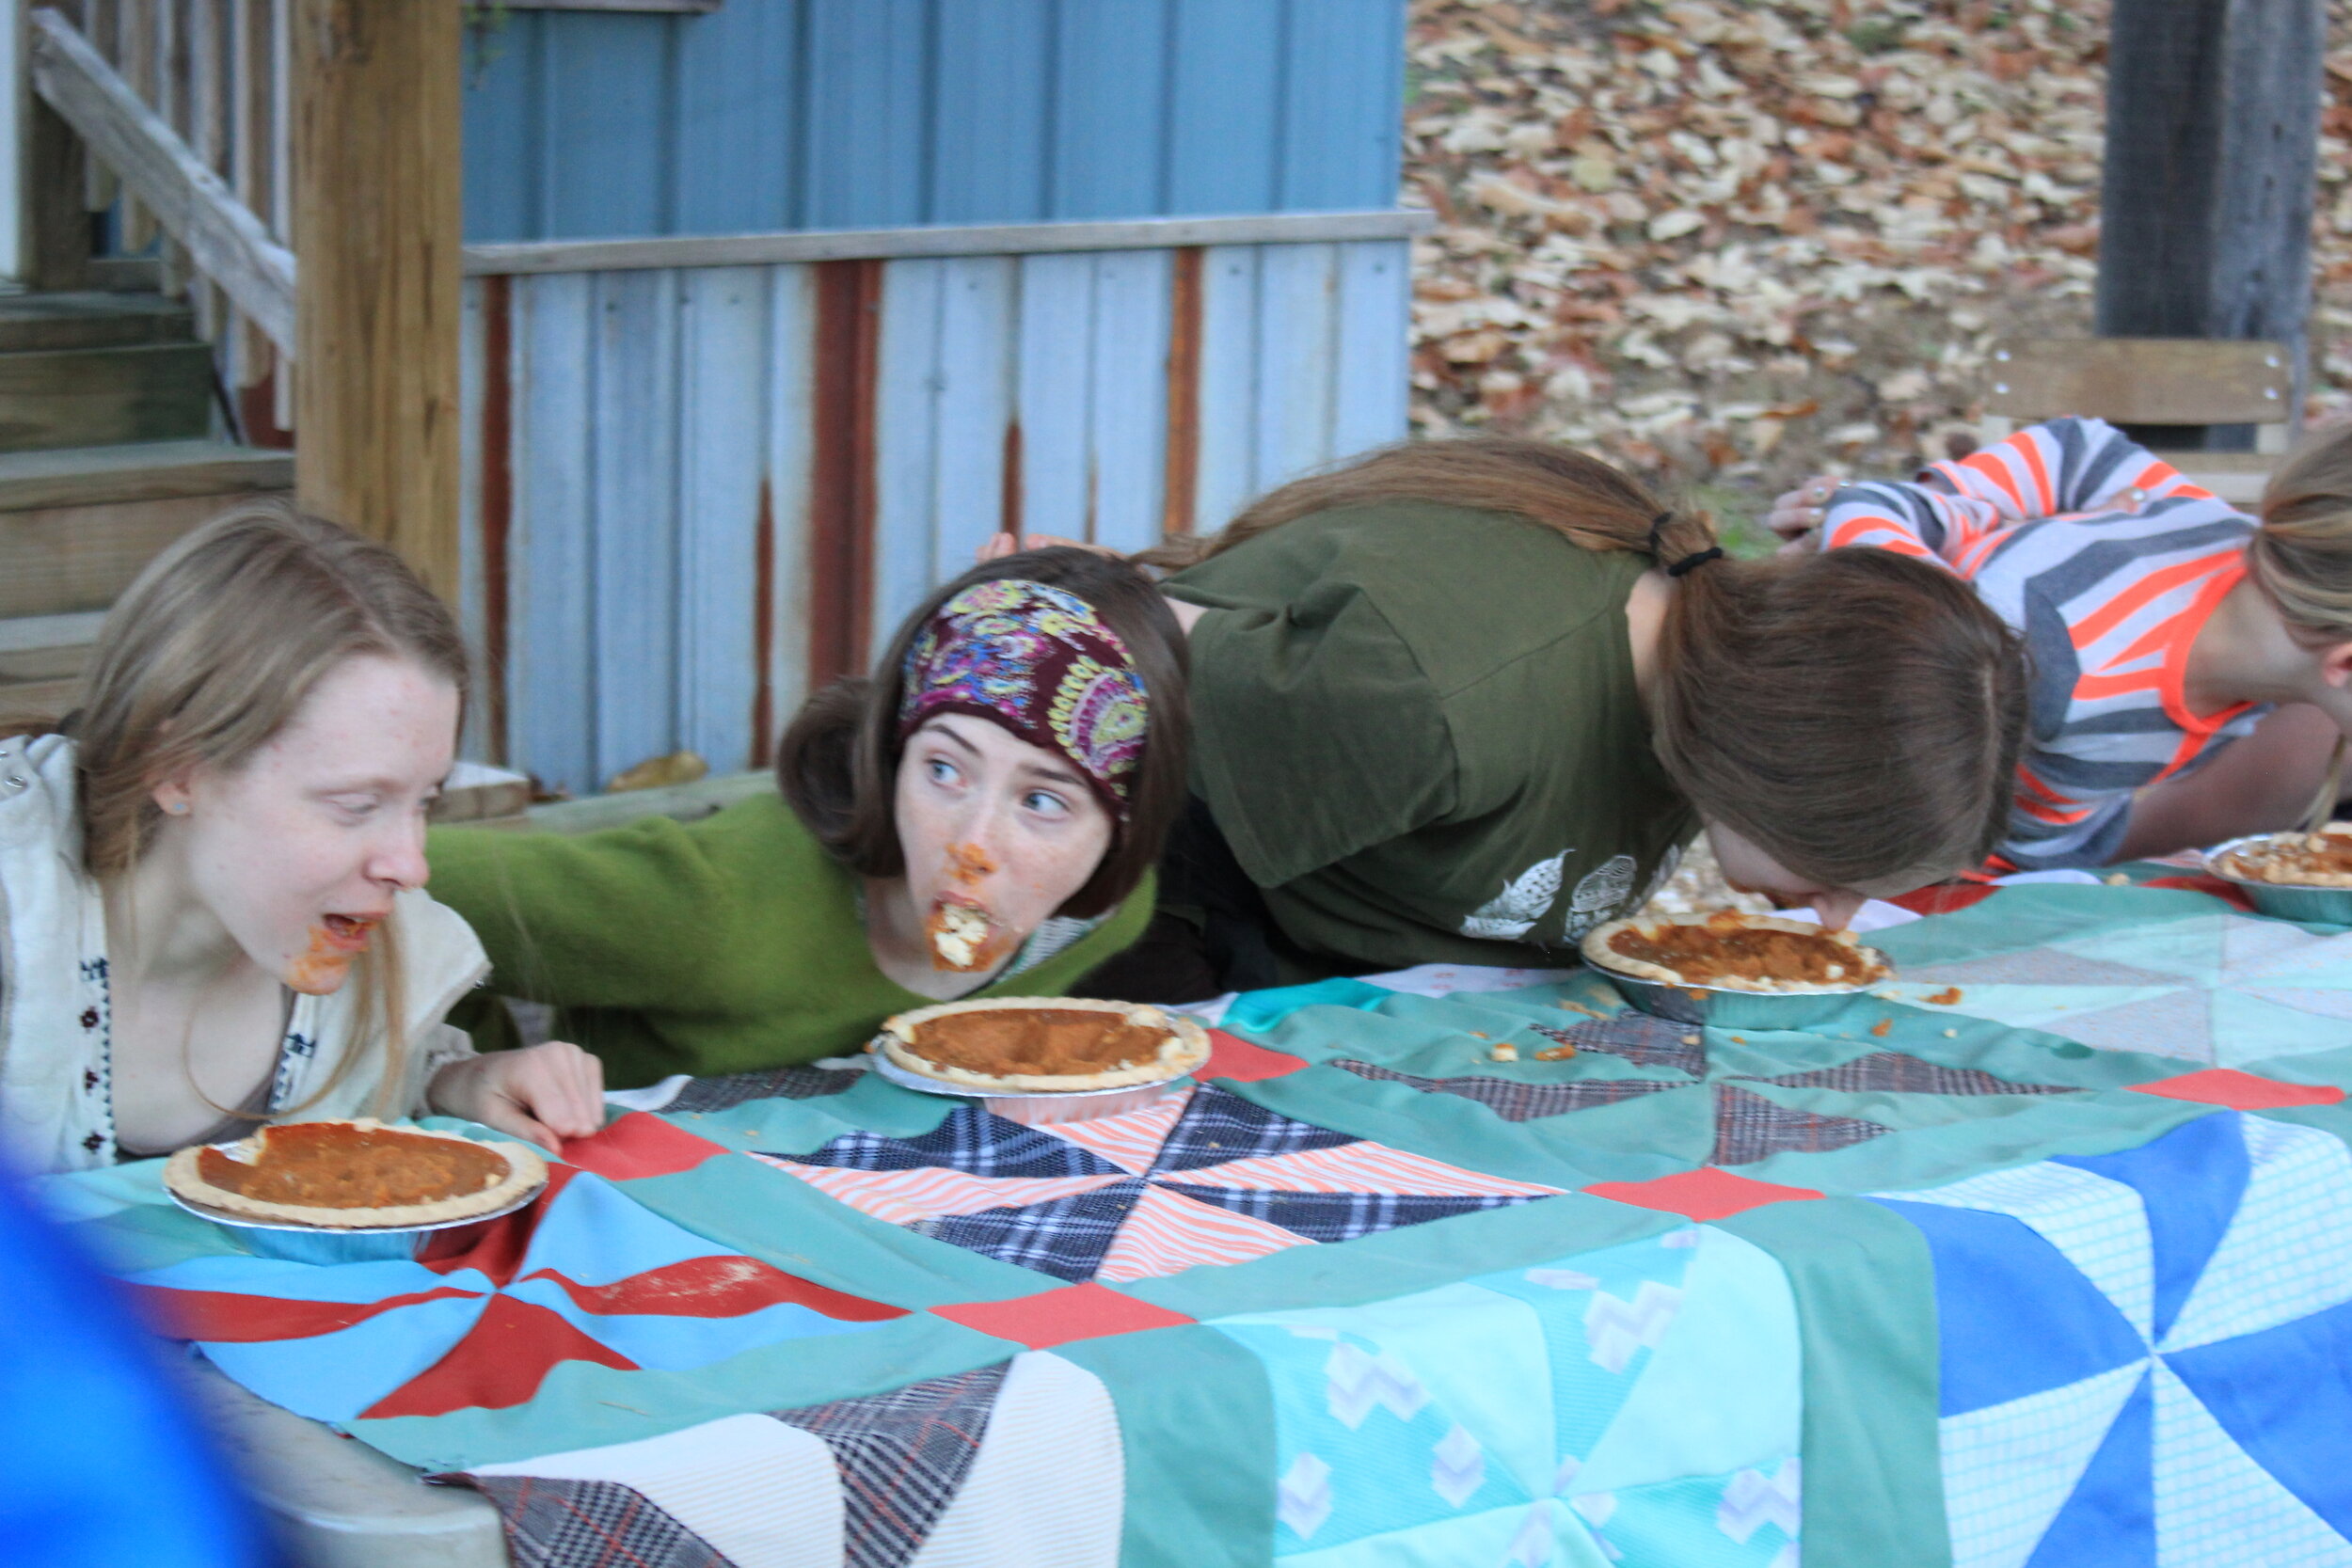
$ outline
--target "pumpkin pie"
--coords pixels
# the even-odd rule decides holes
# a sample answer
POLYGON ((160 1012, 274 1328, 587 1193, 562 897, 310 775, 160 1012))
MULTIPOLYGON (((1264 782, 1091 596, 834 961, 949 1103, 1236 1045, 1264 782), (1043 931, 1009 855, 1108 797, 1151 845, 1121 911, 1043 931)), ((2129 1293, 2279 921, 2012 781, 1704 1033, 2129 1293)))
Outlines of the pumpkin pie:
POLYGON ((484 1215, 506 1207, 546 1182, 548 1170, 540 1155, 521 1144, 479 1142, 463 1136, 362 1118, 269 1125, 235 1144, 181 1148, 167 1161, 163 1180, 169 1190, 188 1202, 240 1218, 340 1228, 417 1227, 484 1215))
POLYGON ((1817 924, 1728 911, 1623 920, 1604 924, 1584 937, 1581 952, 1590 963, 1624 975, 1672 985, 1757 992, 1811 993, 1856 990, 1887 979, 1893 971, 1883 954, 1861 943, 1851 931, 1830 931, 1817 924))
POLYGON ((1196 1020, 1148 1006, 1078 998, 1005 998, 952 1003, 910 1011, 886 1020, 871 1048, 902 1069, 955 1088, 1010 1094, 1094 1091, 1169 1082, 1203 1066, 1211 1053, 1206 1032, 1196 1020))
POLYGON ((2352 887, 2352 825, 2331 825, 2315 833, 2283 832, 2248 841, 2213 857, 2210 867, 2222 877, 2277 884, 2323 887, 2352 887))

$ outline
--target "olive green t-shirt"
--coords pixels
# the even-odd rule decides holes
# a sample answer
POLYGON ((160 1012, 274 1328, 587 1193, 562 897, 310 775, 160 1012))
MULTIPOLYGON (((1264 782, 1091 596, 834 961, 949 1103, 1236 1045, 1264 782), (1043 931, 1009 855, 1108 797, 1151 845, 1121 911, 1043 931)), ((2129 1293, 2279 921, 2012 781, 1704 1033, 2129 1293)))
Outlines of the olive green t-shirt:
POLYGON ((1171 578, 1166 592, 1209 610, 1190 636, 1193 784, 1287 937, 1306 951, 1355 969, 1444 961, 1504 965, 1563 962, 1586 930, 1634 908, 1667 872, 1696 818, 1658 765, 1633 677, 1624 603, 1647 562, 1632 553, 1587 551, 1540 525, 1502 515, 1415 501, 1327 511, 1283 525, 1171 578))
MULTIPOLYGON (((858 1050, 890 1014, 931 1004, 882 975, 873 960, 860 911, 858 879, 831 858, 778 795, 759 795, 690 824, 660 816, 582 835, 454 827, 433 830, 427 846, 434 895, 471 924, 492 961, 494 991, 555 1006, 555 1032, 603 1057, 610 1086, 633 1087, 679 1072, 713 1076, 798 1064, 858 1050)), ((1013 968, 972 996, 1057 995, 1136 940, 1151 917, 1153 885, 1149 879, 1100 922, 1049 921, 1016 956, 1013 968)), ((501 1043, 501 1013, 477 1016, 481 1044, 501 1043)))

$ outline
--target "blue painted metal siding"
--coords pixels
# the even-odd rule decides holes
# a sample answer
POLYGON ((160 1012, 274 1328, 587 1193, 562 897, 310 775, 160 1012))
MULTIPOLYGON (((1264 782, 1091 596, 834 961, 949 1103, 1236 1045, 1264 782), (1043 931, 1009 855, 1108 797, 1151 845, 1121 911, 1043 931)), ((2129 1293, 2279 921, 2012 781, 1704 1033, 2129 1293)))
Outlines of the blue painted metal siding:
MULTIPOLYGON (((846 589, 811 570, 811 440, 818 388, 816 265, 790 263, 468 279, 464 343, 466 483, 461 604, 476 646, 502 642, 503 745, 479 726, 469 745, 582 795, 649 757, 691 747, 721 771, 754 767, 806 693, 812 606, 846 589), (490 534, 506 562, 502 603, 489 600, 490 534)), ((1179 251, 1135 250, 899 259, 882 262, 873 410, 870 653, 931 585, 962 569, 1015 503, 1023 528, 1139 548, 1161 536, 1170 477, 1170 368, 1181 304, 1179 251)), ((1406 434, 1408 243, 1381 240, 1215 246, 1200 253, 1194 510, 1178 523, 1214 531, 1248 497, 1318 465, 1406 434)))
POLYGON ((1384 208, 1396 201, 1406 0, 727 0, 702 15, 512 11, 466 96, 466 232, 477 242, 1384 208))

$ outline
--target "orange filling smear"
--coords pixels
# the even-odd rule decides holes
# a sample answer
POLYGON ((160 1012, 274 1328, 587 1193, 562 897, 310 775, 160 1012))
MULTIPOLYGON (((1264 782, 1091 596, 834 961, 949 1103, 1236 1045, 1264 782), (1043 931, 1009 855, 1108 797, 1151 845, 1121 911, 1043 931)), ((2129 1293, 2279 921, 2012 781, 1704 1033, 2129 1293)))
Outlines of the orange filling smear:
POLYGON ((1686 984, 1701 984, 1727 977, 1818 984, 1862 985, 1883 975, 1857 948, 1822 932, 1795 932, 1751 927, 1733 914, 1713 916, 1705 925, 1669 924, 1631 927, 1613 935, 1608 945, 1618 956, 1671 969, 1686 984))
POLYGON ((2274 877, 2282 873, 2290 880, 2309 875, 2352 875, 2352 834, 2328 832, 2317 835, 2317 847, 2299 835, 2283 835, 2251 850, 2239 852, 2230 857, 2274 877))
POLYGON ((961 886, 971 886, 998 872, 999 866, 981 846, 969 844, 949 844, 946 850, 949 879, 961 886))
POLYGON ((1133 1025, 1119 1014, 1077 1008, 1008 1008, 946 1015, 917 1026, 910 1048, 930 1061, 984 1074, 1078 1075, 1156 1062, 1162 1045, 1169 1037, 1166 1029, 1133 1025))
POLYGON ((1956 1005, 1963 999, 1963 991, 1959 987, 1951 987, 1942 991, 1925 997, 1924 1001, 1931 1005, 1947 1006, 1956 1005))
POLYGON ((295 990, 310 994, 317 994, 332 990, 341 984, 343 974, 359 955, 348 946, 338 944, 325 927, 321 925, 310 927, 308 949, 291 963, 286 976, 287 984, 295 990))
POLYGON ((924 927, 934 969, 961 973, 976 973, 987 970, 1009 955, 1016 938, 977 906, 958 900, 942 899, 933 905, 924 927), (960 962, 953 955, 956 949, 968 940, 970 926, 977 922, 984 927, 977 942, 972 941, 969 958, 960 962))
POLYGON ((505 1176, 508 1166, 504 1156, 484 1146, 384 1129, 365 1130, 334 1121, 269 1127, 263 1131, 262 1158, 250 1165, 208 1147, 198 1153, 199 1174, 214 1186, 257 1200, 330 1209, 358 1209, 429 1203, 485 1191, 505 1176))

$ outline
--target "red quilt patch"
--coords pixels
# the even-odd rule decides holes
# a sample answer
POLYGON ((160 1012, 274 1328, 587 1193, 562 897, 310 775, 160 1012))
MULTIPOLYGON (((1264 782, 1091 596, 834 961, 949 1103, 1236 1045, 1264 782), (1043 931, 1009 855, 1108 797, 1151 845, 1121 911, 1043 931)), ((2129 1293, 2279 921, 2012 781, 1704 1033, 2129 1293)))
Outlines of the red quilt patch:
POLYGON ((565 1360, 586 1360, 619 1370, 639 1370, 637 1364, 585 1334, 552 1310, 501 1294, 491 1297, 480 1321, 439 1361, 361 1413, 363 1418, 440 1415, 469 1407, 499 1409, 523 1404, 534 1396, 550 1370, 565 1360))
POLYGON ((2152 1083, 2130 1086, 2134 1092, 2248 1111, 2304 1105, 2335 1104, 2346 1098, 2343 1089, 2335 1086, 2293 1085, 2233 1069, 2214 1068, 2152 1083))
POLYGON ((728 1152, 723 1146, 696 1136, 654 1115, 631 1111, 588 1138, 569 1140, 562 1155, 566 1162, 611 1180, 634 1180, 679 1173, 692 1169, 716 1155, 728 1152))
POLYGON ((1039 1350, 1080 1339, 1193 1323, 1197 1320, 1096 1283, 1089 1282, 1010 1300, 960 1304, 930 1308, 934 1315, 995 1337, 1039 1350))
POLYGON ((1207 1031, 1213 1050, 1208 1062, 1197 1075, 1204 1080, 1222 1079, 1239 1083, 1263 1081, 1302 1070, 1309 1063, 1297 1056, 1263 1048, 1219 1030, 1207 1031))
POLYGON ((1601 1182, 1581 1189, 1584 1193, 1629 1205, 1679 1214, 1695 1221, 1710 1221, 1772 1203, 1823 1198, 1820 1191, 1756 1180, 1709 1166, 1639 1182, 1601 1182))

